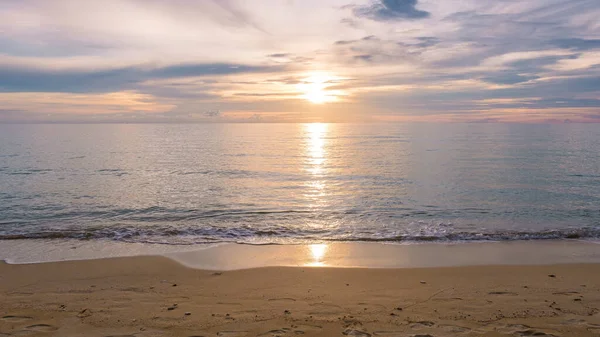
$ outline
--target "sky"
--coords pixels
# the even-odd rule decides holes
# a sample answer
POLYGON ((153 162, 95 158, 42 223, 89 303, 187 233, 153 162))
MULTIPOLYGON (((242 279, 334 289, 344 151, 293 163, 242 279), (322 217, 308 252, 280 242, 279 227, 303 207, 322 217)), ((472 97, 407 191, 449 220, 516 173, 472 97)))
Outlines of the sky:
POLYGON ((0 0, 0 122, 410 122, 516 122, 531 123, 600 122, 600 0, 253 0, 0 0))

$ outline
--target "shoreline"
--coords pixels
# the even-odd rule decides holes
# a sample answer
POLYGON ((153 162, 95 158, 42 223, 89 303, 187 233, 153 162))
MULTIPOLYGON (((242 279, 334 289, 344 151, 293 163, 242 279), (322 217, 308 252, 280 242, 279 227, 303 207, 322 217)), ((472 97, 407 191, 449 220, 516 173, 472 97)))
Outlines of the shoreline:
POLYGON ((183 246, 116 242, 111 241, 49 240, 0 241, 0 260, 10 264, 29 264, 130 257, 139 256, 159 256, 168 258, 188 267, 205 270, 227 270, 248 269, 264 267, 331 267, 354 268, 420 268, 495 265, 540 265, 557 264, 600 263, 600 241, 563 240, 474 242, 394 244, 359 242, 286 245, 253 245, 226 243, 207 245, 187 245, 183 246))

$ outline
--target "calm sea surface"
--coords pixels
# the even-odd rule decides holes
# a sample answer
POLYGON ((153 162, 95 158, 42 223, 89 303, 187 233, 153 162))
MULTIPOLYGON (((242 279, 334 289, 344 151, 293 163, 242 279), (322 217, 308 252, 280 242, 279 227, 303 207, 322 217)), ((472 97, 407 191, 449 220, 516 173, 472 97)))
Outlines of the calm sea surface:
POLYGON ((600 126, 579 124, 549 125, 473 124, 259 124, 127 125, 106 124, 102 125, 0 125, 0 239, 53 238, 103 239, 136 242, 183 244, 223 242, 266 243, 288 243, 326 241, 384 241, 397 242, 577 238, 600 239, 600 126))

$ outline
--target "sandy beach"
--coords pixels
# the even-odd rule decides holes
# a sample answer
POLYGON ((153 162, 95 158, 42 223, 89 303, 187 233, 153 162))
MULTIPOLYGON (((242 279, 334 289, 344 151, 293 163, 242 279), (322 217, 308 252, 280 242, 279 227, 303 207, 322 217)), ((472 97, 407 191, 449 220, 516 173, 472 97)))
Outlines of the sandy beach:
POLYGON ((192 269, 164 257, 126 257, 122 258, 15 265, 0 263, 0 336, 295 336, 600 336, 600 264, 571 264, 528 266, 477 266, 433 268, 375 269, 348 268, 272 267, 220 272, 192 269))

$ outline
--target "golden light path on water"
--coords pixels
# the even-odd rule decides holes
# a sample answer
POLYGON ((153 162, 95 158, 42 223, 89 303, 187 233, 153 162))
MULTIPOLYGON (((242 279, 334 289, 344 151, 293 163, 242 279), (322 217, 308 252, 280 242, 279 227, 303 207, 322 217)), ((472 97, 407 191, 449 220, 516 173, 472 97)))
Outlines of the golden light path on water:
POLYGON ((309 166, 308 171, 316 176, 323 174, 323 166, 326 160, 325 139, 330 125, 322 123, 312 123, 305 125, 308 141, 306 142, 307 150, 307 154, 309 166))
MULTIPOLYGON (((307 181, 307 186, 310 191, 306 194, 307 202, 313 207, 322 207, 326 205, 328 196, 327 191, 327 182, 325 178, 327 159, 328 154, 326 147, 327 137, 329 130, 329 125, 324 123, 313 123, 309 124, 305 124, 305 130, 306 138, 305 143, 306 161, 305 165, 307 173, 313 178, 307 181)), ((328 248, 328 244, 312 244, 307 246, 309 257, 309 262, 305 266, 318 267, 326 266, 324 259, 328 248)), ((311 226, 311 224, 306 224, 306 226, 311 226)))
MULTIPOLYGON (((327 183, 326 175, 327 165, 327 135, 329 131, 329 125, 324 123, 312 123, 304 125, 305 141, 304 139, 305 155, 304 169, 308 175, 304 184, 307 188, 304 195, 308 207, 315 208, 323 207, 328 204, 327 183)), ((308 226, 311 224, 305 224, 308 226)))

